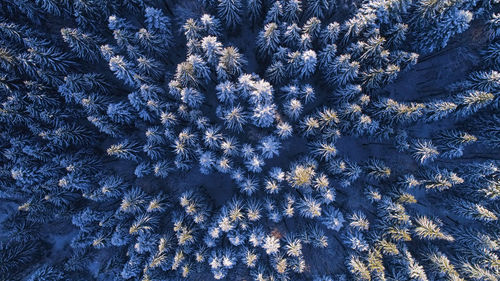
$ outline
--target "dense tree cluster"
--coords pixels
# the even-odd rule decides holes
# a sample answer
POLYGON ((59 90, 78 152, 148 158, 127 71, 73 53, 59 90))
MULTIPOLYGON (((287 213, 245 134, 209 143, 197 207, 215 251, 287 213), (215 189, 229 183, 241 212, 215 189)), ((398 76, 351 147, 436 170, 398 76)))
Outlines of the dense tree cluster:
POLYGON ((258 281, 289 280, 339 281, 346 280, 457 280, 494 281, 500 279, 500 157, 500 7, 496 0, 373 0, 357 1, 325 0, 72 0, 0 0, 0 243, 0 280, 254 280, 258 281), (403 75, 415 75, 416 64, 446 53, 452 43, 459 46, 475 41, 477 62, 458 78, 443 86, 437 95, 406 96, 403 87, 397 95, 386 91, 403 75), (197 182, 220 182, 222 177, 231 185, 213 189, 197 182), (365 146, 382 146, 382 152, 366 155, 365 146))

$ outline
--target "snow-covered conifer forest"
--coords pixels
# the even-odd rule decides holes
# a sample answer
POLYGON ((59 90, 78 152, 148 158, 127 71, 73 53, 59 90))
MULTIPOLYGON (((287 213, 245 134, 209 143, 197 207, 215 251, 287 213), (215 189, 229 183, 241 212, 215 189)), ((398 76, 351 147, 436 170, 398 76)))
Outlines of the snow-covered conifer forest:
POLYGON ((0 0, 0 281, 167 281, 171 280, 292 281, 498 281, 500 275, 500 0, 0 0))

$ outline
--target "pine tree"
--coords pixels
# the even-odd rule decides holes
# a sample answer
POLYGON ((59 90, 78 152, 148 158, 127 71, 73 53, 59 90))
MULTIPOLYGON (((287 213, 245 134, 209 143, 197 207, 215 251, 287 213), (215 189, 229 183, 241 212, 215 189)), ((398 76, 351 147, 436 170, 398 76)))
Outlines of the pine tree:
POLYGON ((133 235, 136 235, 146 233, 151 233, 157 227, 158 223, 158 219, 155 217, 151 215, 147 214, 147 215, 143 214, 136 218, 129 229, 129 233, 133 235))
POLYGON ((331 206, 329 206, 325 211, 323 215, 320 219, 321 223, 323 224, 329 229, 333 230, 338 231, 343 227, 343 222, 344 224, 345 220, 341 212, 337 209, 331 206))
POLYGON ((311 41, 315 41, 320 36, 321 30, 321 22, 318 18, 314 17, 312 17, 307 20, 302 29, 303 34, 307 34, 311 39, 311 41))
POLYGON ((280 246, 281 246, 279 240, 275 237, 271 235, 267 235, 263 240, 263 243, 261 247, 266 251, 266 254, 271 255, 278 253, 280 246))
POLYGON ((242 20, 242 10, 243 6, 241 0, 218 0, 217 12, 219 16, 224 22, 227 28, 233 29, 240 25, 242 20))
POLYGON ((455 212, 461 215, 466 218, 486 222, 498 221, 498 216, 492 211, 483 205, 471 202, 467 200, 460 200, 454 203, 455 208, 455 212))
POLYGON ((290 137, 291 136, 293 132, 293 128, 292 127, 289 123, 285 122, 279 122, 277 125, 276 133, 281 139, 285 139, 290 137))
POLYGON ((48 140, 55 145, 63 147, 67 147, 71 145, 85 145, 91 143, 94 139, 87 128, 73 123, 74 124, 64 124, 50 131, 43 131, 38 134, 43 139, 48 140))
POLYGON ((301 39, 301 33, 300 35, 301 30, 296 23, 294 23, 290 25, 287 25, 285 31, 283 35, 283 42, 290 48, 291 48, 295 49, 299 47, 301 39))
POLYGON ((428 279, 427 275, 423 267, 416 261, 408 250, 405 250, 404 253, 405 263, 407 276, 408 275, 410 279, 416 280, 427 281, 428 279))
POLYGON ((217 92, 216 93, 218 99, 221 103, 228 104, 233 104, 233 102, 238 98, 238 94, 235 84, 230 81, 226 81, 218 84, 216 87, 217 92))
POLYGON ((204 30, 209 36, 213 36, 217 37, 221 35, 221 25, 219 19, 218 19, 211 15, 207 14, 203 14, 200 19, 200 22, 204 30))
POLYGON ((185 103, 189 106, 193 108, 199 108, 205 99, 204 95, 197 90, 193 88, 183 88, 181 92, 181 101, 185 103))
MULTIPOLYGON (((251 155, 253 156, 249 157, 248 158, 245 162, 245 164, 247 168, 250 172, 256 173, 260 173, 262 171, 262 167, 263 167, 265 163, 263 159, 258 155, 251 155)), ((252 193, 253 191, 254 187, 253 189, 252 187, 252 193)))
POLYGON ((264 20, 264 24, 270 23, 273 22, 279 25, 281 22, 282 15, 283 13, 283 9, 282 5, 280 1, 275 1, 269 9, 266 15, 264 20))
POLYGON ((32 240, 24 241, 18 241, 10 240, 5 243, 0 244, 0 262, 0 273, 2 278, 15 278, 15 275, 20 271, 19 268, 26 265, 30 263, 37 257, 40 255, 41 246, 37 242, 32 240))
POLYGON ((188 87, 196 87, 200 84, 207 82, 210 78, 210 71, 204 60, 200 57, 196 55, 190 55, 186 61, 177 65, 175 76, 175 80, 179 82, 181 86, 188 87))
POLYGON ((298 99, 292 98, 285 104, 285 113, 289 118, 293 120, 297 120, 302 112, 303 108, 303 104, 298 99))
POLYGON ((188 41, 188 42, 192 42, 202 37, 201 33, 202 29, 202 28, 196 20, 192 18, 188 18, 182 27, 185 36, 188 41))
POLYGON ((51 280, 56 281, 63 280, 64 278, 64 274, 60 271, 52 267, 47 266, 43 266, 35 271, 27 280, 32 281, 47 281, 51 280))
POLYGON ((408 25, 407 25, 403 23, 398 23, 388 31, 389 35, 387 37, 387 45, 392 47, 397 48, 406 40, 408 28, 408 25))
POLYGON ((60 50, 55 47, 51 47, 41 46, 41 44, 35 44, 27 50, 27 57, 29 60, 40 68, 57 72, 66 72, 68 68, 75 63, 64 53, 60 50))
POLYGON ((288 76, 286 70, 286 66, 280 61, 274 61, 266 70, 266 77, 267 79, 275 84, 281 84, 286 78, 288 76))
POLYGON ((104 117, 100 116, 89 115, 87 118, 88 121, 98 128, 99 131, 105 133, 114 137, 118 137, 118 136, 122 135, 122 133, 119 128, 118 128, 109 120, 104 117))
POLYGON ((470 90, 476 90, 486 92, 493 92, 500 88, 500 73, 496 71, 492 70, 491 71, 487 71, 473 72, 466 81, 458 84, 465 89, 470 90))
POLYGON ((115 122, 123 124, 131 124, 133 120, 134 116, 129 107, 129 105, 122 102, 118 102, 120 103, 113 103, 109 104, 107 110, 107 114, 113 122, 115 122))
POLYGON ((222 118, 226 127, 227 128, 236 132, 241 132, 243 129, 243 125, 247 124, 248 115, 240 105, 236 105, 233 107, 231 107, 222 112, 223 114, 222 118))
POLYGON ((312 148, 313 148, 312 152, 313 154, 318 156, 321 160, 328 161, 333 158, 334 158, 337 153, 337 150, 333 143, 331 143, 323 141, 318 141, 313 144, 312 148))
POLYGON ((160 70, 164 67, 161 62, 158 61, 152 58, 140 57, 138 58, 137 59, 137 67, 139 74, 143 74, 141 75, 148 78, 144 78, 147 79, 150 77, 153 79, 160 79, 163 74, 160 70))
POLYGON ((121 159, 133 160, 136 161, 139 159, 138 154, 137 156, 138 152, 137 144, 128 140, 125 140, 117 144, 113 145, 111 145, 107 150, 107 154, 121 159))
POLYGON ((247 63, 243 56, 239 52, 238 48, 234 47, 225 47, 220 53, 219 62, 217 66, 217 74, 220 79, 227 79, 234 78, 240 75, 242 71, 242 67, 247 63))
POLYGON ((422 140, 418 140, 413 143, 412 148, 413 152, 413 156, 416 160, 422 164, 425 164, 429 162, 429 161, 433 161, 439 154, 439 153, 436 148, 432 143, 431 141, 422 140))
POLYGON ((333 6, 333 2, 329 0, 308 0, 305 13, 310 16, 321 18, 328 16, 329 10, 334 7, 333 6))
POLYGON ((221 43, 217 41, 217 37, 213 36, 207 36, 202 39, 201 48, 202 46, 203 51, 208 63, 211 65, 216 65, 218 60, 218 56, 221 54, 222 50, 222 45, 221 43))
POLYGON ((436 239, 442 239, 450 241, 454 240, 452 236, 447 235, 441 232, 439 226, 437 225, 432 221, 425 217, 421 217, 416 220, 418 225, 414 230, 417 236, 422 239, 427 239, 431 240, 436 239))
POLYGON ((430 53, 438 49, 443 48, 447 45, 450 38, 455 35, 463 32, 469 28, 469 24, 473 16, 471 12, 455 8, 451 8, 439 16, 435 26, 430 28, 430 29, 419 36, 419 40, 416 41, 420 43, 419 49, 426 53, 430 53))
POLYGON ((301 66, 300 77, 303 79, 310 77, 315 71, 316 70, 317 58, 316 54, 313 50, 310 50, 303 52, 301 56, 301 66))
POLYGON ((488 47, 483 50, 482 53, 484 57, 485 62, 492 66, 498 66, 500 63, 500 44, 498 43, 495 43, 488 45, 488 47))
POLYGON ((253 109, 252 122, 253 120, 254 125, 264 128, 270 127, 274 122, 276 110, 276 106, 273 104, 267 104, 263 103, 265 104, 257 104, 253 109))
POLYGON ((368 162, 366 167, 365 167, 368 177, 375 180, 379 180, 388 178, 391 174, 391 169, 385 165, 382 161, 374 159, 368 162))
POLYGON ((300 15, 302 11, 302 4, 300 0, 292 0, 288 1, 285 1, 283 9, 283 13, 284 21, 289 22, 298 22, 299 20, 300 15))
POLYGON ((98 45, 99 40, 93 36, 82 32, 78 29, 66 28, 62 28, 61 33, 64 40, 78 57, 82 59, 87 59, 92 62, 98 62, 100 55, 100 51, 98 45))
POLYGON ((349 270, 354 277, 359 280, 364 280, 366 281, 371 280, 371 275, 369 270, 367 266, 362 262, 358 256, 352 255, 351 255, 347 261, 347 266, 349 270))
POLYGON ((352 214, 349 218, 350 221, 349 226, 355 230, 358 231, 367 231, 369 228, 370 224, 367 218, 363 212, 359 211, 357 211, 352 214))
POLYGON ((293 52, 289 52, 287 55, 287 66, 288 66, 287 70, 289 73, 290 77, 295 77, 299 75, 302 67, 302 59, 301 52, 299 51, 295 51, 293 52))
POLYGON ((458 115, 463 117, 468 116, 476 112, 482 108, 490 104, 494 101, 495 96, 491 93, 484 92, 478 91, 468 91, 460 95, 456 98, 463 107, 458 110, 457 113, 458 115))
POLYGON ((278 47, 281 37, 280 31, 277 24, 272 22, 265 25, 263 30, 259 32, 256 44, 260 53, 266 55, 270 55, 276 51, 278 47))
POLYGON ((334 22, 330 23, 325 27, 321 33, 321 40, 324 46, 335 44, 338 38, 340 31, 340 26, 337 22, 334 22))
POLYGON ((322 209, 321 204, 321 203, 315 199, 309 196, 305 196, 304 200, 300 200, 298 205, 299 207, 300 213, 306 218, 312 218, 321 216, 322 209))
POLYGON ((335 84, 342 86, 354 81, 355 78, 357 78, 359 69, 360 66, 358 62, 354 61, 351 62, 351 56, 347 54, 348 55, 342 55, 336 58, 332 64, 328 66, 327 71, 323 73, 330 83, 335 84))
POLYGON ((123 56, 114 56, 109 59, 109 66, 110 70, 114 72, 117 78, 121 80, 127 85, 133 87, 137 85, 136 76, 136 74, 131 63, 126 60, 125 60, 123 56))
POLYGON ((248 0, 247 3, 247 12, 250 19, 252 23, 256 23, 260 20, 262 11, 262 0, 248 0))
POLYGON ((268 136, 261 139, 259 147, 257 148, 261 150, 262 157, 267 158, 267 159, 272 158, 279 155, 280 143, 278 139, 273 136, 268 136))

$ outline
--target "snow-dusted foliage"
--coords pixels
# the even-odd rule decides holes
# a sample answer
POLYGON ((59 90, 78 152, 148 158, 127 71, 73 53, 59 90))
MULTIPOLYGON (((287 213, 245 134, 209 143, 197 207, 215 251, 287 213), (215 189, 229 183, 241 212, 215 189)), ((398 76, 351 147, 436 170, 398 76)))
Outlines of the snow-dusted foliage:
POLYGON ((0 0, 0 280, 58 281, 69 280, 253 280, 257 281, 292 280, 338 281, 355 280, 453 280, 492 281, 500 278, 500 204, 500 7, 498 1, 290 0, 74 0, 0 0))

